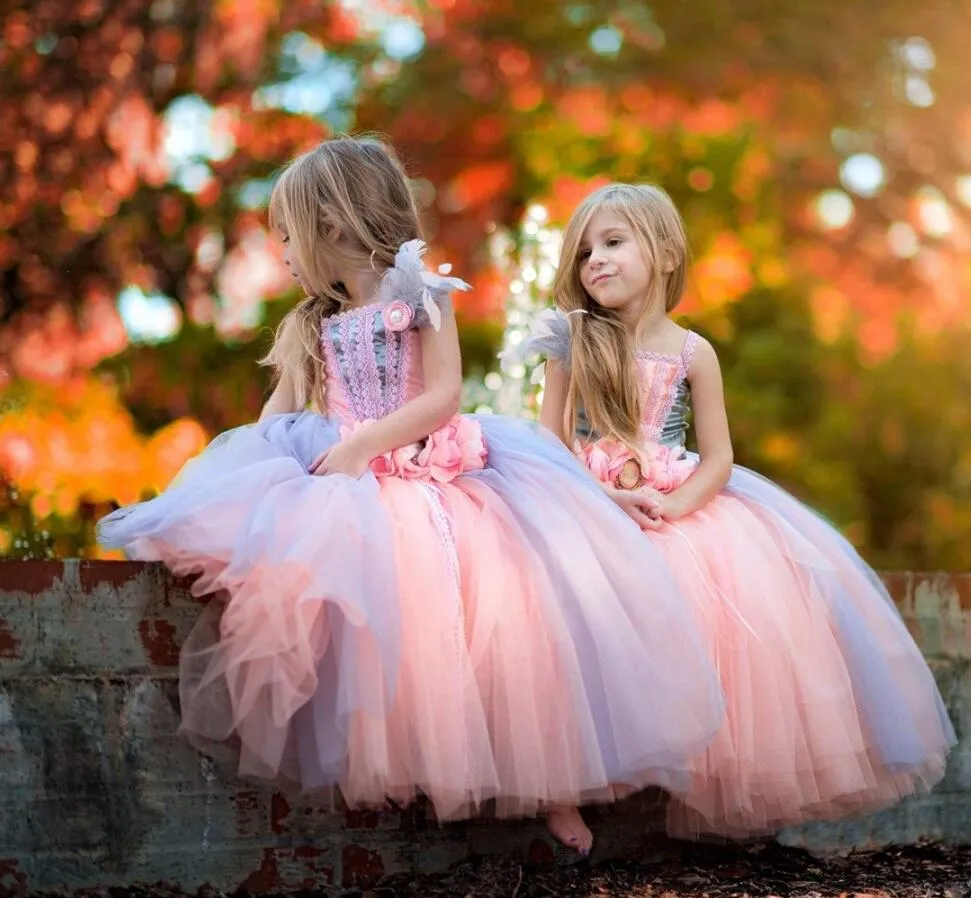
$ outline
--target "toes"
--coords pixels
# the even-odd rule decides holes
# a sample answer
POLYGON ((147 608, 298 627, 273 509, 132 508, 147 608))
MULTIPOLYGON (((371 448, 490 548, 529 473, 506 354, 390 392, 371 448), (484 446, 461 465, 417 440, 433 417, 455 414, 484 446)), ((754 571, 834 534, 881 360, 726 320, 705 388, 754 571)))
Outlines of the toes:
POLYGON ((589 856, 593 846, 593 836, 588 830, 585 837, 581 841, 580 853, 585 857, 589 856))
POLYGON ((547 827, 552 836, 559 842, 564 845, 577 850, 581 849, 581 839, 568 816, 559 810, 548 813, 547 822, 547 827))
POLYGON ((577 851, 583 857, 588 856, 592 847, 593 838, 577 809, 557 809, 549 813, 547 819, 547 826, 552 836, 563 845, 577 851))

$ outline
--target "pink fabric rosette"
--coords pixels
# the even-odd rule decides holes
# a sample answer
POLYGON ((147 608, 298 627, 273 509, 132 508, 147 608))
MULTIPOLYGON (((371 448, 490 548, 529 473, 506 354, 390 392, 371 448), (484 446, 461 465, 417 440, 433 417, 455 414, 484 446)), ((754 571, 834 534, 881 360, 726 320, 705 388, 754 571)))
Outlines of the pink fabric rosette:
MULTIPOLYGON (((371 461, 370 468, 375 477, 397 476, 407 480, 421 480, 446 483, 463 474, 484 468, 488 454, 480 424, 462 415, 456 415, 444 425, 433 432, 424 440, 384 453, 371 461)), ((341 427, 341 438, 345 439, 356 430, 370 423, 366 421, 354 425, 341 427)))
POLYGON ((695 463, 686 457, 682 448, 665 446, 654 442, 644 443, 636 453, 631 447, 619 440, 611 438, 603 438, 590 443, 576 443, 574 449, 576 455, 599 482, 621 489, 633 490, 648 486, 660 492, 670 492, 684 483, 694 469, 695 463))
POLYGON ((401 300, 393 300, 382 309, 382 318, 387 332, 398 333, 407 330, 410 326, 414 318, 414 311, 409 304, 401 300))

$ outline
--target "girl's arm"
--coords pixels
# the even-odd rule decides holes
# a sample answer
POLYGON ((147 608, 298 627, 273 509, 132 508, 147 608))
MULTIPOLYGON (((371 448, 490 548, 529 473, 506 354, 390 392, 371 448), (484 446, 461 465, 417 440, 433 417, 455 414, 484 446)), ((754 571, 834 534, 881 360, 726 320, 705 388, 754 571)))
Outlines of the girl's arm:
POLYGON ((298 404, 294 387, 290 379, 284 376, 279 380, 261 412, 259 419, 260 421, 272 415, 300 411, 298 404))
POLYGON ((688 373, 700 461, 699 465, 684 484, 661 499, 657 508, 658 515, 667 520, 675 520, 702 508, 722 490, 730 478, 733 462, 733 451, 726 411, 720 366, 714 350, 708 341, 700 338, 688 373))
POLYGON ((357 430, 314 461, 310 468, 311 474, 344 473, 359 478, 371 460, 387 452, 421 440, 450 420, 459 411, 462 385, 461 359, 456 322, 449 303, 442 303, 440 328, 424 327, 420 332, 424 389, 419 395, 388 415, 357 430))
POLYGON ((566 435, 566 418, 570 376, 569 372, 560 361, 550 358, 545 365, 545 381, 539 419, 540 424, 552 432, 556 437, 569 446, 572 441, 566 435))

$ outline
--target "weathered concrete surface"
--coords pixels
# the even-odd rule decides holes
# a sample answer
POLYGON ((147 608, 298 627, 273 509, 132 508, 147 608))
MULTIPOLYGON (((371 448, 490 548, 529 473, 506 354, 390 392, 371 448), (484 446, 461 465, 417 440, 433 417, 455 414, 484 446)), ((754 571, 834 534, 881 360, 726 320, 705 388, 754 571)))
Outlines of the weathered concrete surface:
POLYGON ((856 848, 879 848, 889 844, 913 844, 926 838, 971 845, 971 574, 938 574, 892 573, 883 576, 910 630, 933 669, 960 742, 950 755, 945 778, 930 795, 919 796, 868 817, 835 823, 816 823, 783 832, 779 841, 821 852, 847 851, 856 848))
MULTIPOLYGON (((407 870, 434 871, 474 854, 552 855, 541 824, 476 822, 440 828, 423 805, 400 811, 350 812, 336 799, 326 806, 291 807, 278 793, 235 779, 177 739, 177 650, 200 610, 200 603, 160 567, 127 562, 0 562, 0 888, 22 892, 163 881, 192 891, 206 884, 225 891, 242 886, 253 892, 371 883, 384 875, 407 870)), ((910 626, 934 667, 961 736, 971 723, 971 576, 892 574, 886 579, 910 626)), ((786 832, 785 841, 830 849, 939 837, 971 842, 971 740, 962 738, 944 782, 937 791, 865 820, 786 832)), ((650 836, 664 818, 661 797, 648 794, 609 809, 590 812, 601 850, 617 854, 650 851, 650 836)))

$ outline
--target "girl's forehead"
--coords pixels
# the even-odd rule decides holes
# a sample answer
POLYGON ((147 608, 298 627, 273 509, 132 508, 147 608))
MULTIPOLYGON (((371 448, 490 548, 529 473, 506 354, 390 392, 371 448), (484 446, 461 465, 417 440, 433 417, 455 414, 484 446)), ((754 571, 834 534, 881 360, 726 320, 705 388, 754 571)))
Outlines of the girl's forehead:
POLYGON ((629 231, 630 228, 626 220, 610 209, 599 209, 590 218, 581 236, 581 243, 593 242, 613 231, 629 231))

